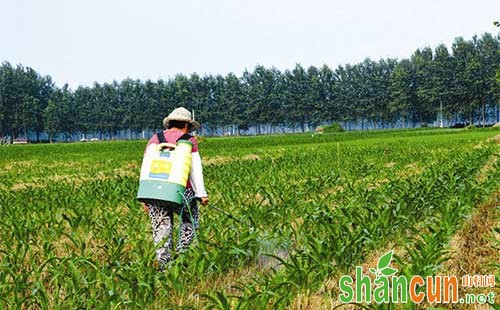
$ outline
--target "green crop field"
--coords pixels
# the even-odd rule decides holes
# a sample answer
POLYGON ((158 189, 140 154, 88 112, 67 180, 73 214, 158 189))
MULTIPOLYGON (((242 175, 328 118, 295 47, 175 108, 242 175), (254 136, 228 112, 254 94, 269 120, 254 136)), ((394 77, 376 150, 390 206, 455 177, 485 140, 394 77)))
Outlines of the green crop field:
MULTIPOLYGON (((190 308, 284 308, 307 309, 332 308, 340 305, 338 283, 339 276, 353 274, 356 265, 373 267, 380 254, 394 250, 394 263, 401 274, 425 276, 452 273, 499 274, 498 255, 500 168, 499 129, 449 130, 426 129, 313 135, 309 134, 249 137, 201 138, 199 143, 204 165, 204 174, 212 205, 229 212, 249 225, 230 219, 210 206, 202 207, 195 244, 165 272, 158 272, 148 216, 135 200, 140 165, 146 141, 139 141, 9 146, 0 148, 0 309, 104 309, 117 308, 162 309, 179 306, 190 308), (470 225, 476 225, 473 235, 482 234, 481 243, 466 243, 470 225), (477 247, 473 260, 480 263, 473 266, 462 255, 470 247, 477 247)), ((386 310, 390 305, 369 305, 386 310)), ((406 308, 427 307, 407 303, 406 308)))

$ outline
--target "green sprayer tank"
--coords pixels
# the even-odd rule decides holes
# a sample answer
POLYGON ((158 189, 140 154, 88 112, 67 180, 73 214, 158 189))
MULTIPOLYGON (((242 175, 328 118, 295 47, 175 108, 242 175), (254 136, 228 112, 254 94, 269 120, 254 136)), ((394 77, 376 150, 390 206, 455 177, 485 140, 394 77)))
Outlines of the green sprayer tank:
POLYGON ((143 160, 141 170, 139 186, 137 197, 138 200, 147 203, 152 203, 173 202, 178 204, 182 204, 183 196, 190 173, 192 157, 192 150, 193 144, 187 140, 180 140, 175 144, 166 143, 154 144, 150 144, 147 148, 143 160))

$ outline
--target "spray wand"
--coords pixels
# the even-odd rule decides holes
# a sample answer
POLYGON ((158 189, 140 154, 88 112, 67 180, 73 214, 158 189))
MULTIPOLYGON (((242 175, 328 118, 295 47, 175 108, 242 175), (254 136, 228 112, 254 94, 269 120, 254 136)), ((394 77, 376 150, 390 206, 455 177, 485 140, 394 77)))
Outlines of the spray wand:
POLYGON ((221 209, 211 204, 208 205, 208 206, 223 214, 229 218, 230 218, 236 221, 249 227, 250 231, 252 232, 254 231, 254 227, 250 224, 249 223, 237 218, 228 212, 221 209))

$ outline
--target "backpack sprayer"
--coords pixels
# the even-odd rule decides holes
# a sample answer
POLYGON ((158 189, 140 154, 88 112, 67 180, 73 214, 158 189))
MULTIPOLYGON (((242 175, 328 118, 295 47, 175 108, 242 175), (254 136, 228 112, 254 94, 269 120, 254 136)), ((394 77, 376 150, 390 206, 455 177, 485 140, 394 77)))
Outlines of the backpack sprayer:
POLYGON ((139 187, 137 198, 140 201, 145 203, 168 202, 173 202, 178 204, 182 204, 183 198, 191 167, 191 163, 192 157, 191 153, 193 145, 189 140, 190 136, 186 134, 180 137, 175 144, 170 143, 166 143, 163 133, 158 133, 159 144, 152 143, 147 148, 143 160, 141 168, 139 187))

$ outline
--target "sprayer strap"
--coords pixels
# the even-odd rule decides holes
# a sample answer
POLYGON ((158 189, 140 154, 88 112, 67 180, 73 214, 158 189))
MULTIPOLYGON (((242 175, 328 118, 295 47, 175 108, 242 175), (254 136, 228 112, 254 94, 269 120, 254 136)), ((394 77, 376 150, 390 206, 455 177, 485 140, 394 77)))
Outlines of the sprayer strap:
MULTIPOLYGON (((159 143, 165 143, 167 142, 165 138, 164 132, 162 131, 161 131, 156 134, 159 141, 159 143)), ((178 142, 180 140, 188 140, 192 138, 192 136, 186 133, 187 134, 184 134, 175 141, 178 142)))
POLYGON ((159 143, 166 143, 166 141, 163 131, 161 131, 156 134, 159 141, 159 143))
POLYGON ((182 140, 188 140, 192 138, 192 136, 186 133, 187 134, 184 134, 180 137, 177 139, 177 141, 182 140))

